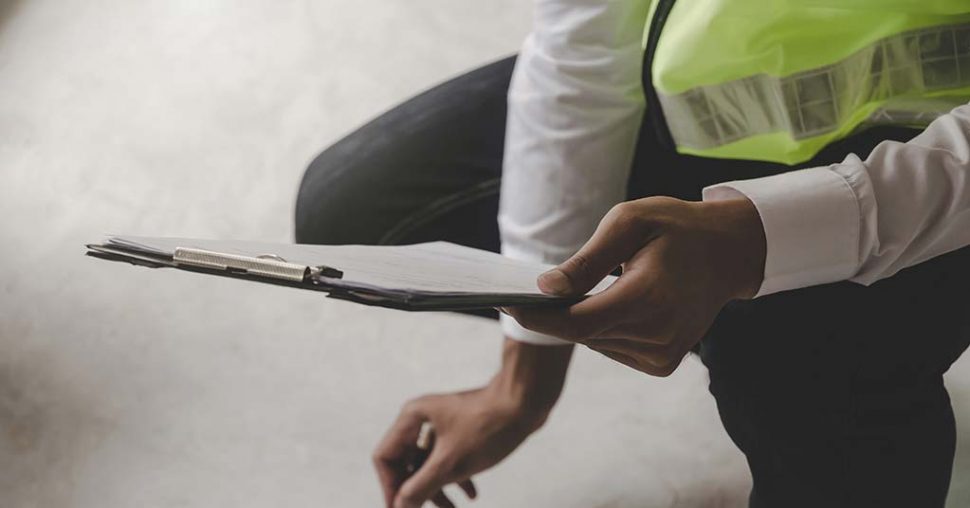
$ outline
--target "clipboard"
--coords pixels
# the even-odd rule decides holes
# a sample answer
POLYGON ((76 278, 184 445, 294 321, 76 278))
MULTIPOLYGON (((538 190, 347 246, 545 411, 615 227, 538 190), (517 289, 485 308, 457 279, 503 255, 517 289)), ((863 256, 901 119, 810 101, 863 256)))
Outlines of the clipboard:
MULTIPOLYGON (((98 258, 152 268, 171 268, 203 274, 234 278, 326 293, 329 297, 369 305, 409 311, 452 311, 486 309, 505 306, 567 305, 584 297, 563 298, 542 294, 535 285, 536 277, 553 266, 512 260, 495 253, 444 242, 436 242, 403 246, 328 245, 276 244, 240 241, 114 236, 101 243, 88 244, 86 255, 98 258)), ((604 289, 616 278, 610 277, 590 293, 604 289)))

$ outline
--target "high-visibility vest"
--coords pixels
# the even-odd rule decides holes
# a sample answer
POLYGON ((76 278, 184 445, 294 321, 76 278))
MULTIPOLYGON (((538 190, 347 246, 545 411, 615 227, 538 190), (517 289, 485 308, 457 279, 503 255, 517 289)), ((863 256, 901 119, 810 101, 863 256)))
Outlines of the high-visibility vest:
POLYGON ((655 34, 648 74, 672 140, 679 153, 708 157, 770 161, 793 165, 810 159, 827 145, 871 125, 886 124, 921 127, 956 106, 970 102, 970 0, 676 0, 656 0, 651 9, 652 21, 645 38, 650 52, 650 30, 660 30, 655 34))

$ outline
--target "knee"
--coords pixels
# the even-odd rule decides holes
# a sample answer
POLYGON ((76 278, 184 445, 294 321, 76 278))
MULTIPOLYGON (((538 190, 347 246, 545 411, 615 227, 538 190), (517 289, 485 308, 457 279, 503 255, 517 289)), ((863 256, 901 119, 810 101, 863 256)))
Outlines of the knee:
POLYGON ((304 173, 297 196, 294 213, 294 233, 296 243, 315 244, 362 244, 375 243, 381 237, 370 225, 369 214, 373 214, 372 207, 367 207, 368 199, 366 185, 354 178, 354 173, 360 173, 335 158, 331 148, 315 158, 304 173))
POLYGON ((329 204, 328 198, 321 185, 321 180, 325 178, 328 168, 324 167, 326 161, 321 161, 322 153, 308 167, 304 173, 297 195, 294 214, 294 235, 297 243, 326 243, 326 238, 331 236, 330 225, 320 219, 335 211, 329 204))

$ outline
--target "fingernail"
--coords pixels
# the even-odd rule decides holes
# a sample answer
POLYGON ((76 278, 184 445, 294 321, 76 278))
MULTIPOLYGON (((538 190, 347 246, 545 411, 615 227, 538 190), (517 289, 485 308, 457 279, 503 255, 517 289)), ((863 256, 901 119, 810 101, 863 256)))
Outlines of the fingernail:
POLYGON ((556 268, 548 271, 539 276, 537 282, 539 289, 545 293, 555 295, 567 295, 571 293, 572 289, 570 279, 560 269, 556 268))

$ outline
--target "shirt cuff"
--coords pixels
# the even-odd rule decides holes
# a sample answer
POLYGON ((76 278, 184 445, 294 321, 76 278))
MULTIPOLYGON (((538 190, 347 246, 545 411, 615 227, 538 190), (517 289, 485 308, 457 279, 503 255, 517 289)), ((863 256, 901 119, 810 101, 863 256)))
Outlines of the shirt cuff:
POLYGON ((535 345, 552 346, 563 346, 572 344, 573 343, 551 336, 534 332, 523 327, 510 316, 502 314, 500 320, 503 333, 507 337, 519 341, 535 345))
POLYGON ((858 269, 860 242, 861 216, 859 200, 849 183, 837 170, 836 165, 801 170, 763 178, 729 182, 708 187, 703 190, 704 202, 745 197, 753 202, 762 220, 767 246, 764 279, 756 297, 783 291, 844 280, 853 276, 858 269))

